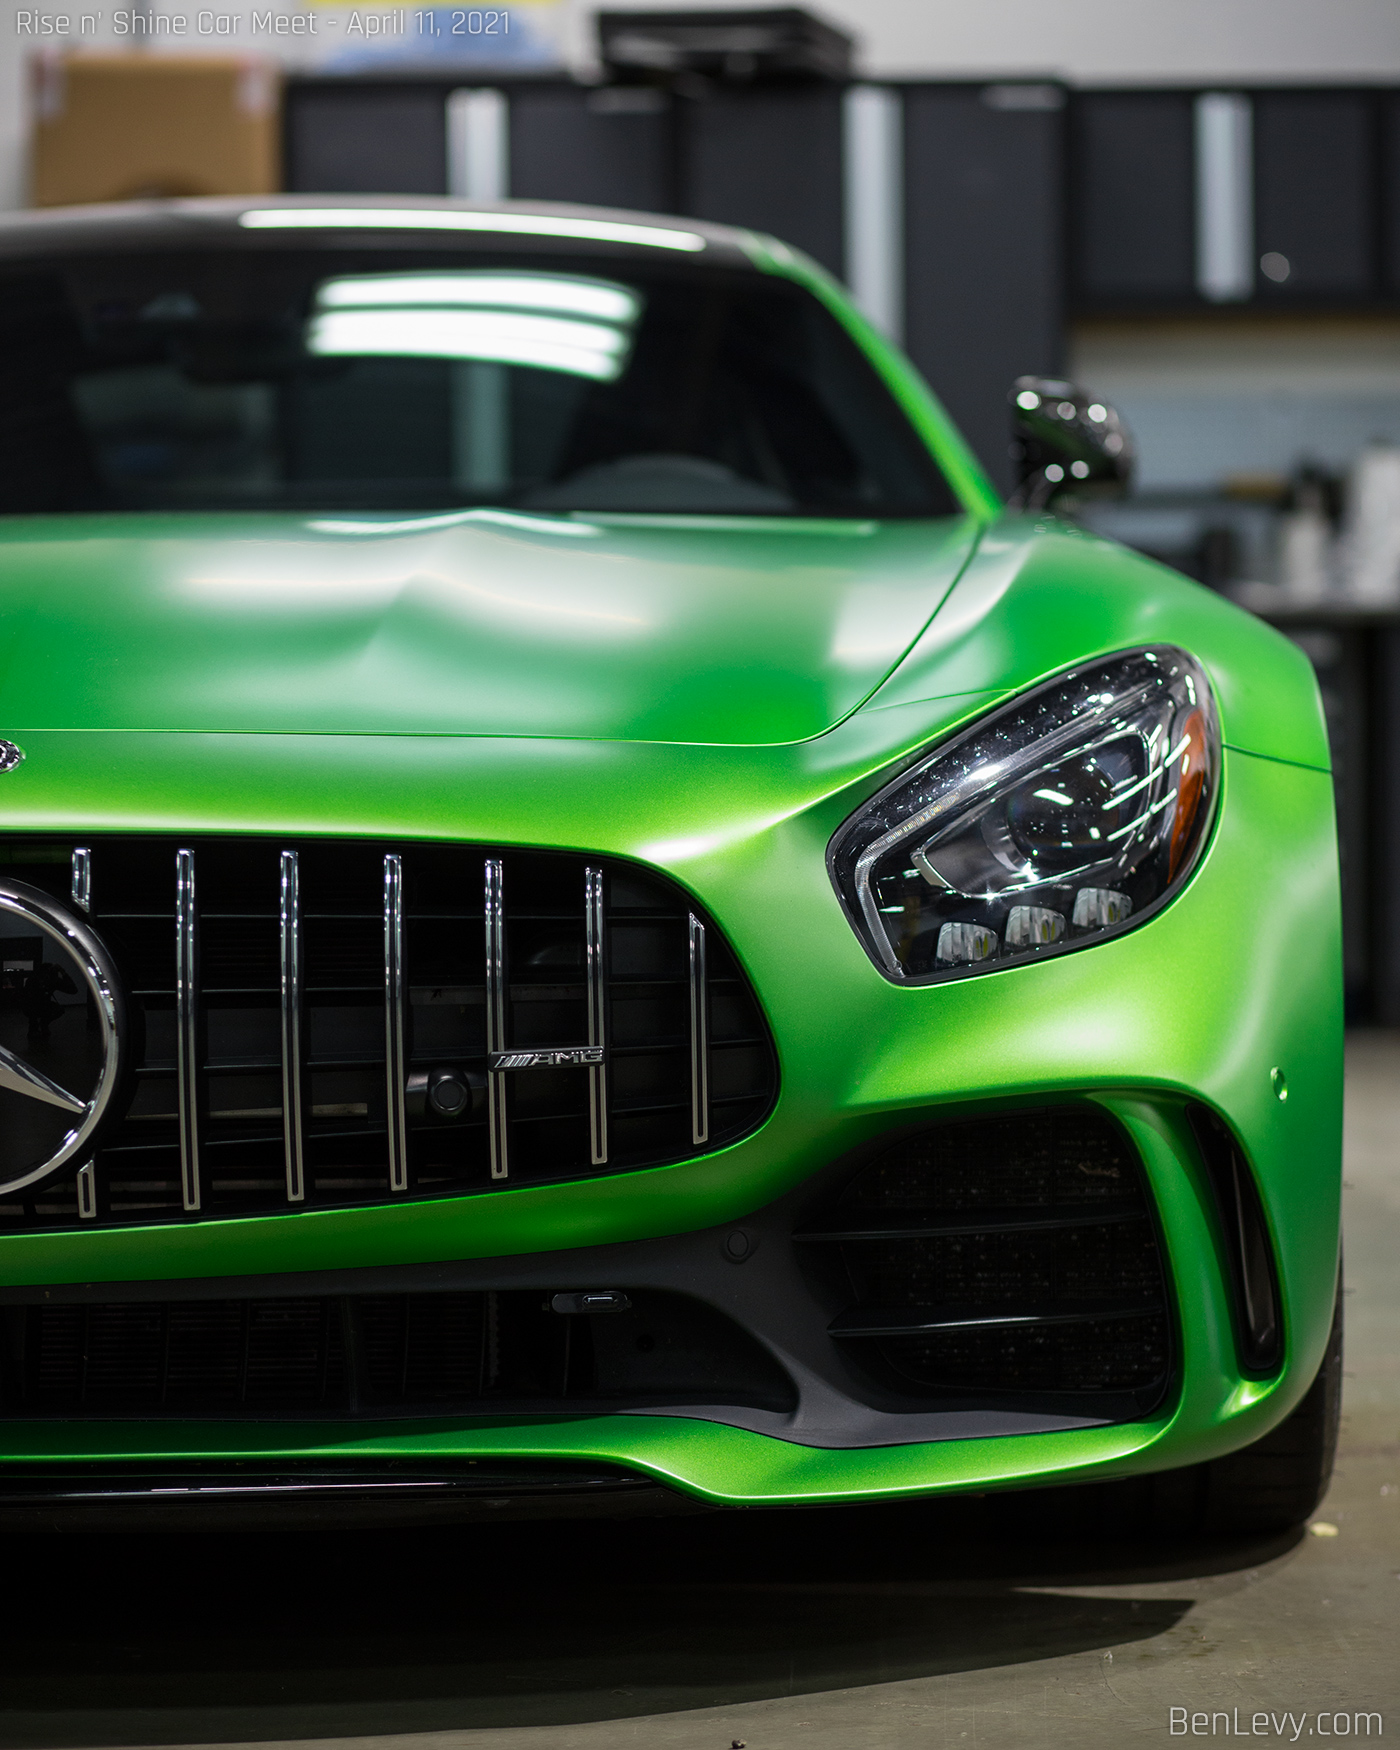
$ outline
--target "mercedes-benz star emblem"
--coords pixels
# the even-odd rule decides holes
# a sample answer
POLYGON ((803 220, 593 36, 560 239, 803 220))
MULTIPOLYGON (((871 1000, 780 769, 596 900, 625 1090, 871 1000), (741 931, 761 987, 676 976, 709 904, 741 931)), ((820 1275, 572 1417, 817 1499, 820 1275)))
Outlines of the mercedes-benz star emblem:
POLYGON ((9 772, 19 765, 25 758, 23 750, 10 740, 0 739, 0 773, 9 772))
POLYGON ((42 889, 0 879, 0 1196, 37 1184, 84 1155, 118 1084, 125 1032, 119 987, 111 958, 95 933, 42 889))

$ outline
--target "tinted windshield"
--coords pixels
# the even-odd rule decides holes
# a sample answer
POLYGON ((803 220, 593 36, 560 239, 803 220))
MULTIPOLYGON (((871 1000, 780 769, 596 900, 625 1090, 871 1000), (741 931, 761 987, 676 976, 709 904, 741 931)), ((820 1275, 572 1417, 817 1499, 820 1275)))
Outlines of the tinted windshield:
POLYGON ((0 270, 0 508, 11 513, 84 510, 280 508, 429 508, 490 504, 552 510, 893 517, 949 515, 956 507, 930 456, 879 378, 834 318, 800 285, 744 269, 635 262, 630 256, 356 246, 104 254, 7 263, 0 270))

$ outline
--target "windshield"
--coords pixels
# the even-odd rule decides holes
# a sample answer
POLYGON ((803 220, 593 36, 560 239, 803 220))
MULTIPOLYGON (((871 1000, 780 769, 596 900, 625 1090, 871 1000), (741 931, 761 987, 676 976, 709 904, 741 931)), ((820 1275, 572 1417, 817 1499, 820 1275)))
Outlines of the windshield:
POLYGON ((635 262, 630 256, 360 246, 110 253, 5 263, 0 273, 0 510, 9 511, 445 508, 486 504, 554 511, 659 512, 874 518, 946 516, 958 508, 924 445, 859 349, 811 292, 787 280, 737 268, 635 262))

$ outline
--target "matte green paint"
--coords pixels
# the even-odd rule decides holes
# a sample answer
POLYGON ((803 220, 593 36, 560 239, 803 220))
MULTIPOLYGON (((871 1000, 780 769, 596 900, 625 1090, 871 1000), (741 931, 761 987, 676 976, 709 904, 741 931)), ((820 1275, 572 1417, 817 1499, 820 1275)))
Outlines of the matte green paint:
POLYGON ((972 517, 930 523, 705 526, 696 519, 575 519, 466 513, 457 516, 296 518, 259 515, 57 518, 0 525, 0 699, 11 727, 202 732, 558 736, 722 743, 801 740, 821 733, 852 710, 897 666, 966 561, 979 529, 972 517))
POLYGON ((1308 664, 1283 638, 1176 575, 1043 517, 919 524, 869 529, 677 518, 590 518, 583 534, 462 516, 416 531, 342 532, 306 518, 18 519, 0 526, 0 726, 28 755, 0 784, 0 832, 169 830, 400 836, 551 845, 635 858, 672 873, 714 913, 755 982, 773 1027, 783 1074, 779 1104, 757 1135, 699 1161, 577 1183, 367 1208, 0 1239, 0 1282, 19 1285, 250 1275, 529 1253, 688 1231, 739 1218, 908 1114, 1086 1090, 1117 1112, 1138 1140, 1160 1209, 1180 1316, 1181 1390, 1166 1414, 1141 1424, 1057 1434, 831 1453, 665 1414, 290 1428, 284 1424, 34 1424, 7 1428, 5 1457, 505 1455, 615 1460, 720 1502, 836 1499, 1148 1470, 1213 1456, 1260 1434, 1290 1410, 1317 1369, 1330 1321, 1338 1248, 1341 1002, 1334 808, 1316 688, 1308 664), (1220 822, 1201 865, 1179 898, 1141 928, 1079 952, 950 984, 901 989, 877 974, 840 911, 823 863, 829 835, 892 771, 1002 698, 1088 656, 1150 641, 1185 645, 1212 676, 1228 745, 1220 822), (1280 1261, 1287 1360, 1274 1381, 1244 1379, 1233 1351, 1218 1233, 1182 1111, 1188 1098, 1210 1101, 1246 1141, 1280 1261), (1286 1105, 1271 1092, 1275 1065, 1289 1078, 1286 1105))

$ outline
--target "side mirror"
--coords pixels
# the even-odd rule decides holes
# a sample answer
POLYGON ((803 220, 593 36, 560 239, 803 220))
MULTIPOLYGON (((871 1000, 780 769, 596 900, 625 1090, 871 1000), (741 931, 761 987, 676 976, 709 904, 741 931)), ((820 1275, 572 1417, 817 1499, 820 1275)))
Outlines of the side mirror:
POLYGON ((1134 460, 1133 440, 1115 410, 1083 389, 1065 381, 1027 376, 1016 379, 1009 397, 1013 431, 1012 454, 1017 465, 1018 485, 1011 502, 1015 508, 1043 509, 1062 493, 1120 497, 1130 485, 1134 460))

